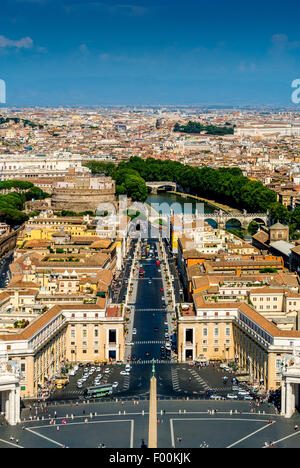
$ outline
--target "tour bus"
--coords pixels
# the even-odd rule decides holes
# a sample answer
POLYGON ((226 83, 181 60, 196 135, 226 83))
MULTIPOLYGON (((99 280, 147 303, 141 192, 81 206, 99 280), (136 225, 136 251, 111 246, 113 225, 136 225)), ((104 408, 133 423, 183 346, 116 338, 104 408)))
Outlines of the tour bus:
POLYGON ((112 385, 110 384, 102 384, 104 385, 99 385, 91 387, 88 387, 88 388, 84 390, 84 396, 86 399, 91 398, 100 398, 112 395, 112 385))

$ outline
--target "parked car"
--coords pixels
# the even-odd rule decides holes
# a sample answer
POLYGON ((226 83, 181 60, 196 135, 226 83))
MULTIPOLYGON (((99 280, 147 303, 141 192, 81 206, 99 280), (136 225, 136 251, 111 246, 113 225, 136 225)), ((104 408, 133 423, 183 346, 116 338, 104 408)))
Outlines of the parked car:
POLYGON ((238 399, 238 396, 234 394, 227 394, 226 398, 231 400, 236 399, 238 399))
POLYGON ((214 394, 212 394, 211 396, 210 394, 210 399, 215 400, 220 400, 222 397, 218 395, 214 394))

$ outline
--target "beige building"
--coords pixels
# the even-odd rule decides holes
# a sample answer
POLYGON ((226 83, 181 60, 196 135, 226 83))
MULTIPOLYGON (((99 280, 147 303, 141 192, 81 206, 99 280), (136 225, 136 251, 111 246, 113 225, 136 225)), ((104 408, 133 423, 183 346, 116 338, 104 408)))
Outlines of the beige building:
POLYGON ((281 385, 281 365, 285 355, 292 353, 295 345, 300 346, 300 331, 281 330, 276 326, 245 303, 234 303, 208 304, 204 303, 202 295, 194 294, 194 303, 182 308, 179 312, 178 325, 178 358, 180 362, 199 359, 229 361, 235 361, 242 372, 247 372, 253 381, 264 385, 266 389, 275 389, 281 385))
POLYGON ((8 334, 0 336, 0 353, 7 354, 9 361, 17 361, 22 373, 21 385, 21 396, 34 396, 47 382, 60 373, 61 366, 67 361, 72 362, 95 362, 122 361, 124 357, 124 320, 122 311, 120 306, 107 306, 105 299, 98 301, 97 305, 88 304, 56 306, 49 310, 32 322, 22 331, 13 335, 8 334))
POLYGON ((53 210, 69 210, 79 212, 91 211, 95 212, 101 203, 111 202, 115 202, 115 182, 111 177, 102 176, 98 177, 69 177, 62 181, 59 181, 54 184, 51 203, 53 210))

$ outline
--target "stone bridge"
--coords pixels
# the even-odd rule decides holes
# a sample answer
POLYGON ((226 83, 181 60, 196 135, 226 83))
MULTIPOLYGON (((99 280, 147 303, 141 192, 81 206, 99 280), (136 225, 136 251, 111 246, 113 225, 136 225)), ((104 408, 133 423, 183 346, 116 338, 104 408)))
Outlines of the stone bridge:
POLYGON ((177 191, 177 185, 175 182, 165 181, 161 181, 159 182, 146 182, 146 184, 150 192, 155 193, 157 193, 159 189, 163 189, 173 191, 177 191))
POLYGON ((226 225, 229 221, 238 221, 243 229, 247 229, 249 225, 253 220, 260 224, 267 226, 269 221, 268 217, 268 213, 248 213, 245 211, 242 213, 227 213, 223 212, 198 214, 197 217, 201 218, 205 221, 212 220, 216 222, 218 228, 225 229, 226 225))

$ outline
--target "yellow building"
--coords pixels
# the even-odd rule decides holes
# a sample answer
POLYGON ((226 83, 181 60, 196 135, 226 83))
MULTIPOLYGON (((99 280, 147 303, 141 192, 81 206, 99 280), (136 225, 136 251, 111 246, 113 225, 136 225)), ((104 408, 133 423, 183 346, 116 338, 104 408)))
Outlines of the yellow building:
POLYGON ((124 335, 124 320, 121 306, 107 306, 106 299, 99 299, 97 304, 55 306, 33 321, 22 332, 12 335, 0 335, 0 352, 8 356, 9 361, 17 361, 22 372, 21 389, 21 396, 36 396, 38 392, 47 382, 60 373, 61 366, 67 362, 95 362, 122 361, 124 357, 125 342, 124 335))
POLYGON ((200 359, 211 360, 235 361, 240 371, 248 373, 252 381, 264 385, 266 389, 275 389, 281 385, 281 364, 285 356, 293 353, 294 346, 300 346, 300 331, 284 330, 280 329, 245 303, 226 303, 206 304, 201 294, 194 294, 194 305, 188 305, 179 311, 178 324, 178 357, 180 362, 200 359))

